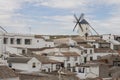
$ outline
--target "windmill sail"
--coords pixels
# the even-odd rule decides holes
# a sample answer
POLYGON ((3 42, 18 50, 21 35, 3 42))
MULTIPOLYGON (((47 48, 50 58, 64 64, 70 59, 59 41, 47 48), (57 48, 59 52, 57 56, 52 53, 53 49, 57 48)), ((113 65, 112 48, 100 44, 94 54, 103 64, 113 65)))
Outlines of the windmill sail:
POLYGON ((76 18, 76 23, 73 29, 73 32, 76 28, 77 26, 78 28, 77 32, 78 32, 80 36, 85 36, 86 37, 91 34, 92 30, 91 32, 90 28, 98 35, 99 35, 96 31, 84 18, 84 14, 82 13, 80 17, 78 19, 74 13, 75 20, 76 18))

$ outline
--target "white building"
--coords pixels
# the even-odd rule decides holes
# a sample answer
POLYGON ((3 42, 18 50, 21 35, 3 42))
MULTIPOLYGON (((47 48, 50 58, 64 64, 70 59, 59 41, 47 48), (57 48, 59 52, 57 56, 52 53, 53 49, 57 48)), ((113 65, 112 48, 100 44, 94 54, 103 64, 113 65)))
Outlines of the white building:
POLYGON ((0 54, 7 52, 14 53, 12 52, 16 53, 14 52, 19 53, 25 53, 27 48, 37 48, 50 47, 54 47, 54 42, 45 38, 40 35, 26 34, 17 34, 13 33, 15 34, 7 33, 3 33, 5 34, 0 34, 0 45, 1 43, 0 48, 0 54), (13 49, 14 48, 16 49, 13 49))
POLYGON ((41 67, 41 62, 37 59, 33 57, 34 58, 30 57, 12 57, 8 58, 8 66, 16 70, 26 71, 29 72, 36 71, 40 71, 41 67))
POLYGON ((70 38, 61 38, 59 39, 55 39, 54 42, 56 46, 60 45, 61 44, 66 44, 70 46, 70 45, 73 46, 71 45, 76 45, 77 44, 76 41, 75 41, 70 38))
POLYGON ((36 57, 41 63, 41 71, 45 72, 49 72, 58 71, 63 63, 63 62, 57 60, 49 59, 49 58, 45 56, 41 56, 37 55, 36 57))
POLYGON ((87 64, 80 65, 76 67, 77 76, 81 79, 92 78, 100 77, 101 78, 108 78, 109 76, 109 66, 107 64, 103 63, 100 63, 96 62, 98 63, 91 62, 89 63, 85 63, 87 64), (103 70, 103 68, 104 68, 104 69, 103 70))
POLYGON ((74 72, 75 70, 75 66, 80 64, 81 61, 80 56, 78 53, 74 52, 60 52, 55 54, 47 57, 51 58, 49 59, 51 59, 55 60, 65 63, 60 66, 62 67, 69 70, 70 71, 74 72))

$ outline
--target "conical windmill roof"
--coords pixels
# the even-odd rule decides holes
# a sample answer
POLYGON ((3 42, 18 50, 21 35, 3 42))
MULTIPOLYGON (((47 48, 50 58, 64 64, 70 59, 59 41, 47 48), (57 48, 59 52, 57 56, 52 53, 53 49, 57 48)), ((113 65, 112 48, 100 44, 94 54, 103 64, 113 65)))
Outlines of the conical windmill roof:
POLYGON ((80 24, 89 24, 84 18, 81 22, 80 20, 80 24))

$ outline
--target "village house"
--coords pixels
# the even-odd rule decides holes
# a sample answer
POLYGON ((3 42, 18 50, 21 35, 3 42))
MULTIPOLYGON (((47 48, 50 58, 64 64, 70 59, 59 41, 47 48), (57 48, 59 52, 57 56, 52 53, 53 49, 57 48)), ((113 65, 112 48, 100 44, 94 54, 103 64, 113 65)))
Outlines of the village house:
POLYGON ((62 65, 64 63, 56 60, 50 59, 47 57, 43 55, 43 56, 36 55, 35 57, 41 62, 41 71, 44 72, 49 72, 58 71, 62 65))
POLYGON ((0 80, 20 80, 18 75, 11 69, 8 67, 4 65, 0 65, 0 80))
POLYGON ((23 71, 32 72, 34 71, 39 72, 41 68, 41 62, 37 59, 34 57, 9 57, 7 61, 8 62, 8 66, 15 70, 19 70, 23 71))
POLYGON ((68 37, 69 38, 64 38, 54 39, 55 46, 57 46, 61 44, 66 44, 70 46, 73 46, 77 44, 76 41, 75 41, 72 39, 68 37))
POLYGON ((119 36, 114 35, 110 34, 104 34, 106 35, 102 35, 104 40, 105 40, 110 43, 110 48, 116 50, 120 50, 120 45, 119 36))
POLYGON ((54 42, 49 39, 44 37, 45 36, 40 35, 26 34, 17 34, 7 33, 3 33, 5 34, 0 34, 0 45, 1 43, 0 47, 1 51, 0 49, 0 54, 7 52, 12 53, 20 54, 21 53, 26 53, 27 52, 27 48, 37 48, 50 47, 54 47, 54 42))
POLYGON ((108 62, 106 63, 112 66, 120 66, 120 56, 119 55, 109 54, 110 55, 106 55, 98 58, 100 59, 98 60, 106 60, 108 62))
POLYGON ((77 75, 80 79, 93 78, 99 77, 102 78, 109 78, 110 77, 109 74, 109 65, 106 64, 102 62, 87 62, 87 63, 80 65, 79 64, 76 68, 77 75))
POLYGON ((118 55, 118 52, 115 50, 113 50, 109 48, 95 48, 94 50, 94 54, 91 56, 93 56, 93 60, 95 60, 103 56, 111 54, 116 55, 118 55))
POLYGON ((48 56, 49 58, 55 60, 63 62, 63 65, 62 63, 61 67, 66 69, 72 72, 75 72, 75 66, 80 64, 81 58, 80 60, 80 55, 78 53, 74 52, 61 52, 48 56))

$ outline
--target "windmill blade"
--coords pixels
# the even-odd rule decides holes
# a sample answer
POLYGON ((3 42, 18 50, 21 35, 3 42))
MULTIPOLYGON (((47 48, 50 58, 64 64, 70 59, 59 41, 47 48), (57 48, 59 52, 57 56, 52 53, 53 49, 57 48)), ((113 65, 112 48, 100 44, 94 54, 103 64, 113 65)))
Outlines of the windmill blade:
POLYGON ((7 32, 4 28, 0 26, 0 27, 3 31, 7 33, 7 32))
POLYGON ((83 18, 84 14, 82 13, 79 18, 79 20, 75 14, 74 15, 74 16, 76 20, 76 24, 73 30, 73 32, 78 24, 80 28, 83 33, 83 29, 80 23, 81 19, 83 18))
POLYGON ((76 23, 75 27, 73 28, 73 32, 77 26, 78 23, 76 23))
POLYGON ((84 18, 84 13, 82 13, 79 18, 78 21, 82 20, 83 16, 84 18))
POLYGON ((83 31, 83 29, 80 23, 78 23, 80 28, 81 28, 82 33, 83 31))
POLYGON ((79 21, 76 15, 74 13, 74 16, 77 22, 79 21))
POLYGON ((90 29, 94 30, 97 35, 99 35, 99 34, 89 23, 88 25, 92 28, 90 29))

